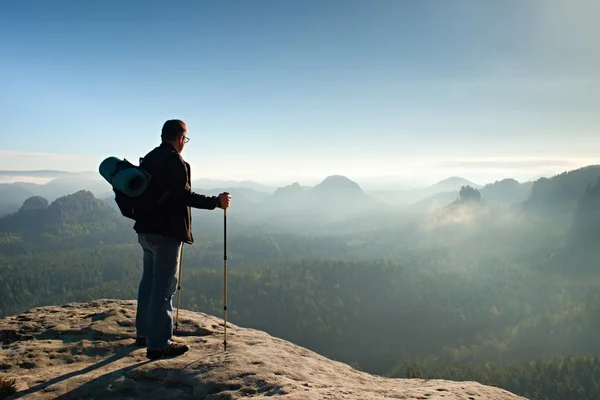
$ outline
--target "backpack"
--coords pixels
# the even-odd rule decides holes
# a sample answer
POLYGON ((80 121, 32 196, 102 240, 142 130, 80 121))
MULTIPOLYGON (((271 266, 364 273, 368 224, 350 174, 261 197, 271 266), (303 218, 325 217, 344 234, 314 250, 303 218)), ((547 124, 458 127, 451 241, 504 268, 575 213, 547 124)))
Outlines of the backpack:
MULTIPOLYGON (((153 189, 151 176, 143 167, 143 158, 139 158, 139 166, 136 166, 126 159, 118 162, 114 171, 111 175, 111 183, 115 197, 115 201, 122 215, 132 220, 136 221, 149 215, 154 211, 156 205, 160 203, 162 199, 158 199, 153 189), (136 195, 131 195, 123 191, 116 188, 112 181, 117 173, 127 169, 135 169, 139 171, 141 175, 145 175, 148 180, 146 186, 141 193, 136 193, 136 195)), ((130 185, 136 187, 145 183, 142 176, 131 178, 130 185)))

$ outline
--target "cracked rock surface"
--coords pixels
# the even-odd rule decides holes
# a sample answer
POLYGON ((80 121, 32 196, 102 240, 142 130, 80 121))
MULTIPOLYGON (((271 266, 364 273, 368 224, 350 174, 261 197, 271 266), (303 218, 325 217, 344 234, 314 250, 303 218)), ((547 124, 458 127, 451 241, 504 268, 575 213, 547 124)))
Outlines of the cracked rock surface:
POLYGON ((223 320, 206 314, 179 310, 179 340, 190 344, 190 351, 180 357, 151 361, 145 358, 146 349, 135 346, 135 301, 98 300, 85 303, 71 303, 60 306, 39 307, 22 314, 0 319, 0 339, 2 346, 0 357, 0 378, 16 378, 19 392, 11 398, 38 399, 237 399, 249 397, 276 397, 286 399, 446 399, 478 400, 483 399, 525 399, 504 390, 471 382, 457 382, 444 380, 398 379, 385 378, 358 371, 345 364, 330 360, 306 349, 256 330, 239 327, 228 323, 227 350, 223 350, 223 320))

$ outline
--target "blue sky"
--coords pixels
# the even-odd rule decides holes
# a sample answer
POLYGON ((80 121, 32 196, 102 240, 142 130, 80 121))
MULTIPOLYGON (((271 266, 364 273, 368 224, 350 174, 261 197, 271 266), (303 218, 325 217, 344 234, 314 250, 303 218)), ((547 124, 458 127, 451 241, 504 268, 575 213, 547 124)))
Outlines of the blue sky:
POLYGON ((194 176, 265 181, 315 179, 337 172, 355 178, 385 175, 442 177, 457 174, 484 180, 512 176, 523 179, 597 162, 600 145, 600 29, 594 19, 600 9, 600 2, 589 0, 570 2, 551 0, 486 2, 472 1, 329 0, 323 1, 114 1, 90 2, 63 0, 58 2, 6 0, 0 3, 0 119, 0 169, 40 169, 95 170, 102 159, 112 155, 135 160, 158 144, 161 124, 171 117, 187 121, 191 140, 183 155, 192 164, 194 176))

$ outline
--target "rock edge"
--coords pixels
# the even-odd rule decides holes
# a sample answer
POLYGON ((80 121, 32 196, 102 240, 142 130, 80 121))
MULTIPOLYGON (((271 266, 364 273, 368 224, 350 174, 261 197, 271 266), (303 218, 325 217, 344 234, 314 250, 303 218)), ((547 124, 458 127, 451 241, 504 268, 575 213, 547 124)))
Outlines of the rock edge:
POLYGON ((501 389, 472 382, 458 382, 445 380, 395 379, 377 376, 356 370, 346 364, 328 359, 316 353, 258 330, 227 324, 228 346, 225 352, 223 344, 223 320, 206 314, 181 309, 179 314, 180 338, 191 346, 190 352, 177 358, 152 361, 145 358, 145 349, 135 346, 135 301, 113 300, 98 300, 88 302, 34 308, 25 313, 0 319, 0 338, 2 345, 0 356, 0 378, 17 378, 18 394, 8 398, 42 399, 234 399, 277 396, 286 399, 414 399, 515 400, 524 398, 501 389))

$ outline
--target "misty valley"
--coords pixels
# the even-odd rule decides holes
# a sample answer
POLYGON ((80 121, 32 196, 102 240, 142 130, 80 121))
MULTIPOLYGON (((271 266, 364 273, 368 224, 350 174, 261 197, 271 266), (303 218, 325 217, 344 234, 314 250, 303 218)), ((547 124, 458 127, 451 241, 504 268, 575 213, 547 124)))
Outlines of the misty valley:
MULTIPOLYGON (((600 342, 596 339, 600 326, 600 166, 591 166, 524 183, 509 179, 480 186, 456 177, 425 188, 366 191, 357 183, 343 176, 329 176, 316 186, 291 185, 273 189, 252 183, 208 187, 208 181, 194 187, 198 193, 215 194, 227 189, 234 197, 228 214, 228 317, 233 324, 259 329, 368 372, 389 376, 473 380, 502 388, 531 399, 600 399, 600 342)), ((135 299, 141 271, 141 251, 130 221, 119 214, 108 186, 83 179, 62 176, 44 185, 9 183, 0 185, 0 317, 22 312, 32 307, 106 298, 135 299)), ((223 213, 218 211, 193 210, 194 245, 185 247, 180 307, 220 316, 222 308, 223 213)))

